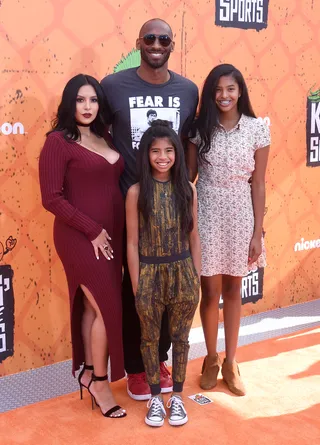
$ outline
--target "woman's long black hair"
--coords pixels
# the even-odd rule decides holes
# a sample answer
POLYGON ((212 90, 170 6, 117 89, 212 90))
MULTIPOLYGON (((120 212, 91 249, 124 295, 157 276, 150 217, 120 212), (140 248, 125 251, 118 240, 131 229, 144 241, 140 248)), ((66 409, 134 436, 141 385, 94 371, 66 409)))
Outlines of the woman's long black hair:
POLYGON ((200 161, 209 163, 205 156, 210 151, 210 142, 215 133, 219 123, 219 110, 216 104, 215 98, 216 90, 220 77, 225 76, 232 76, 238 85, 241 95, 239 98, 237 105, 239 113, 252 117, 256 117, 250 102, 248 91, 244 78, 240 71, 231 64, 222 64, 214 67, 205 80, 201 96, 198 116, 193 125, 192 135, 195 135, 198 130, 201 139, 201 143, 199 147, 199 155, 200 161))
POLYGON ((63 91, 61 102, 58 108, 57 114, 52 123, 52 129, 47 133, 47 137, 51 133, 57 131, 62 131, 65 139, 68 141, 75 141, 79 140, 81 136, 75 119, 76 107, 76 100, 80 88, 85 85, 91 85, 94 89, 97 96, 99 107, 98 113, 94 121, 90 125, 91 131, 98 136, 103 137, 106 131, 106 127, 104 119, 105 101, 105 97, 102 89, 98 81, 90 75, 78 74, 68 81, 63 91))
POLYGON ((140 187, 140 191, 138 201, 138 208, 147 224, 152 210, 154 183, 152 175, 152 170, 149 159, 149 151, 155 139, 167 138, 172 144, 175 150, 175 162, 171 169, 171 179, 173 186, 175 201, 180 217, 182 233, 189 233, 193 228, 193 191, 188 179, 188 175, 185 161, 184 150, 180 138, 172 128, 169 122, 158 119, 152 122, 150 128, 148 128, 141 138, 137 159, 138 175, 140 187))

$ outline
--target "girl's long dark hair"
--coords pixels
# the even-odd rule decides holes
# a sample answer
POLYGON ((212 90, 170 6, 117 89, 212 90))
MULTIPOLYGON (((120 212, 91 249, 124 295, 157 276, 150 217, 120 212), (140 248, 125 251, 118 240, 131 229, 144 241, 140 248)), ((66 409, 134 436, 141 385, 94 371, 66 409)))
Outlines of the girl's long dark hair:
POLYGON ((218 126, 219 122, 219 110, 216 104, 215 97, 216 90, 220 77, 225 76, 232 76, 237 83, 241 94, 238 101, 237 105, 240 115, 244 114, 250 117, 256 117, 250 102, 248 91, 244 78, 240 71, 231 64, 222 64, 214 67, 205 80, 201 96, 198 116, 193 125, 192 131, 192 135, 195 136, 197 130, 198 131, 201 139, 201 143, 199 147, 199 155, 200 161, 209 163, 205 156, 210 150, 210 144, 218 126))
POLYGON ((140 191, 138 201, 138 208, 147 224, 152 210, 154 183, 152 175, 152 169, 149 160, 149 151, 155 139, 167 138, 172 144, 175 150, 175 162, 171 169, 171 179, 173 186, 175 202, 181 222, 181 228, 183 233, 189 233, 193 228, 193 191, 188 179, 188 177, 183 147, 180 138, 172 128, 168 121, 159 120, 155 120, 143 135, 140 142, 139 151, 137 158, 138 175, 140 187, 140 191))
POLYGON ((76 109, 76 101, 79 89, 85 85, 91 85, 94 89, 97 96, 99 107, 98 113, 95 119, 90 126, 91 131, 98 136, 103 137, 106 131, 106 127, 104 119, 105 101, 105 97, 102 89, 98 81, 92 76, 81 74, 79 74, 69 80, 64 88, 61 101, 56 116, 52 122, 52 129, 46 134, 47 136, 51 133, 57 131, 62 131, 64 138, 68 141, 76 141, 80 139, 81 135, 76 123, 75 115, 76 109))

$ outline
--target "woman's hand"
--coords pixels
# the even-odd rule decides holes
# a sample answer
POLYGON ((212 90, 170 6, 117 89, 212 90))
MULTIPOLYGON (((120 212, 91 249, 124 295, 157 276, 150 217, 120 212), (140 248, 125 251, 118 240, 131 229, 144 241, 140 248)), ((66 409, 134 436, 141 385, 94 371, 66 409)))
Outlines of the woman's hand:
POLYGON ((105 229, 102 229, 101 233, 99 234, 97 238, 92 241, 91 242, 93 246, 96 258, 99 259, 99 249, 105 257, 109 260, 113 259, 113 250, 109 242, 110 239, 111 241, 111 237, 110 237, 105 229))
POLYGON ((257 236, 253 236, 250 243, 249 250, 248 265, 250 265, 257 261, 262 252, 262 244, 261 237, 257 236))

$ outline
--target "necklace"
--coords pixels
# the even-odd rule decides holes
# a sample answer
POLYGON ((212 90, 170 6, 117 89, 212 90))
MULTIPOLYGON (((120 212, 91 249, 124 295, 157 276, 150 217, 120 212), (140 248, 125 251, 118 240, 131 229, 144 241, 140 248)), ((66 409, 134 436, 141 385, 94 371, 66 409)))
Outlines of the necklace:
POLYGON ((170 187, 170 183, 171 179, 169 178, 168 180, 164 181, 159 180, 153 177, 154 178, 152 178, 156 185, 157 183, 159 188, 160 186, 160 198, 167 198, 169 195, 168 191, 168 187, 170 187))

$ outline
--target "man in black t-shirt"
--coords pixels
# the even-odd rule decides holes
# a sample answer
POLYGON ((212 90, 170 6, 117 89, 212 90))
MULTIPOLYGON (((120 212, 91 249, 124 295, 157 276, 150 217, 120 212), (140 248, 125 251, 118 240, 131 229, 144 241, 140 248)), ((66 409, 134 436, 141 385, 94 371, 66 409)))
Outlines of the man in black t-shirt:
MULTIPOLYGON (((108 123, 112 125, 113 143, 125 159, 125 170, 121 178, 121 188, 125 197, 129 187, 137 182, 136 167, 136 156, 142 134, 151 125, 147 122, 153 118, 167 120, 172 123, 172 128, 182 137, 186 137, 195 114, 198 101, 198 90, 196 85, 189 80, 173 72, 168 70, 168 60, 174 48, 173 34, 169 25, 161 19, 151 19, 142 26, 136 44, 141 54, 141 63, 139 67, 125 70, 105 77, 101 83, 108 102, 108 123)), ((135 304, 126 257, 126 250, 124 256, 124 272, 122 289, 123 309, 123 334, 125 366, 128 377, 128 394, 136 400, 145 400, 151 397, 149 385, 147 383, 140 351, 141 332, 139 319, 135 309, 135 304)), ((160 371, 160 383, 162 392, 172 392, 172 381, 171 376, 164 363, 168 357, 167 353, 170 347, 167 312, 163 317, 159 349, 160 371)))

